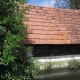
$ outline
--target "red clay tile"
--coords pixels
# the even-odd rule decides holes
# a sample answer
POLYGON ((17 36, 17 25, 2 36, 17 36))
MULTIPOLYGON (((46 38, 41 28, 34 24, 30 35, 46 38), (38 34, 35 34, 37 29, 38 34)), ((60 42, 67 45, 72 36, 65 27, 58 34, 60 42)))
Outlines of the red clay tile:
POLYGON ((31 5, 28 5, 32 8, 28 11, 25 13, 29 13, 24 16, 28 17, 28 21, 25 21, 22 23, 26 25, 27 23, 29 27, 28 30, 29 32, 27 37, 26 38, 24 42, 26 43, 24 44, 80 44, 80 10, 64 9, 51 8, 45 7, 33 6, 31 7, 31 5))

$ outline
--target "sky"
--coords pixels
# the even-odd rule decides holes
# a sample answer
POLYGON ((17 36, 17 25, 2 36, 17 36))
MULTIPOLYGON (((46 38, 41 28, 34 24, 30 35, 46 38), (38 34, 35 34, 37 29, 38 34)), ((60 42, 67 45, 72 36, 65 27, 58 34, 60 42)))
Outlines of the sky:
POLYGON ((48 7, 54 7, 55 1, 56 0, 33 0, 29 0, 28 3, 29 4, 40 6, 44 6, 48 7), (50 6, 49 5, 49 1, 50 1, 50 6))

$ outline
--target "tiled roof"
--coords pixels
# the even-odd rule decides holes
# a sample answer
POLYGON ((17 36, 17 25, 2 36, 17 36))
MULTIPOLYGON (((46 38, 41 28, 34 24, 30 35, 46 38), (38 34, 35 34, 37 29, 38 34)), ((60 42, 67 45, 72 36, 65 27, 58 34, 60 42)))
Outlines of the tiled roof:
POLYGON ((43 7, 35 6, 31 6, 31 9, 27 12, 30 13, 26 16, 28 17, 28 21, 26 21, 24 22, 25 26, 27 23, 29 27, 28 28, 28 35, 25 40, 25 44, 80 44, 80 10, 64 9, 55 8, 43 7))

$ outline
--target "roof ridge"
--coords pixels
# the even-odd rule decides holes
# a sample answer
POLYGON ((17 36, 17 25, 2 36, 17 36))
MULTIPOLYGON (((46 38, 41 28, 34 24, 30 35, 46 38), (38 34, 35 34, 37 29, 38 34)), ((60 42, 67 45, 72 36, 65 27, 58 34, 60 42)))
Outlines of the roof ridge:
POLYGON ((24 5, 28 6, 26 5, 30 6, 39 7, 46 8, 55 9, 59 9, 68 10, 79 11, 80 11, 80 10, 72 9, 62 8, 58 8, 45 6, 41 6, 30 4, 23 3, 25 4, 24 5))

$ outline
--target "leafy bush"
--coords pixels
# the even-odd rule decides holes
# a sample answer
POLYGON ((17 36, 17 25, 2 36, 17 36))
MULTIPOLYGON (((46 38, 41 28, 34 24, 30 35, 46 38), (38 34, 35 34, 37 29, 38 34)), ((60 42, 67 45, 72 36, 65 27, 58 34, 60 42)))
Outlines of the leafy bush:
MULTIPOLYGON (((0 0, 0 80, 28 80, 32 79, 37 72, 36 73, 36 69, 32 68, 34 67, 33 64, 33 63, 28 62, 29 58, 26 55, 26 53, 28 49, 25 45, 21 43, 22 39, 23 41, 25 36, 23 32, 23 31, 25 28, 25 27, 22 23, 24 19, 25 8, 26 9, 28 9, 28 7, 21 9, 20 9, 18 5, 20 1, 20 3, 25 2, 25 0, 24 0, 0 0), (18 3, 15 2, 19 1, 18 2, 18 3)), ((28 34, 26 33, 25 33, 26 35, 28 34)))
POLYGON ((72 60, 68 62, 68 67, 72 69, 73 67, 73 69, 78 68, 80 67, 80 62, 79 61, 74 59, 75 60, 72 60))

